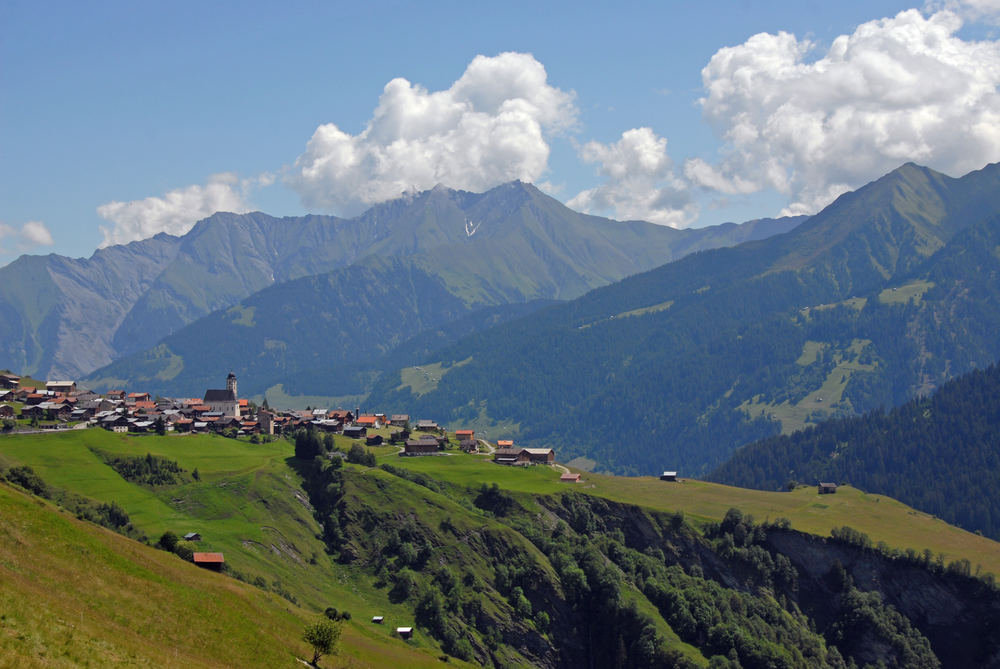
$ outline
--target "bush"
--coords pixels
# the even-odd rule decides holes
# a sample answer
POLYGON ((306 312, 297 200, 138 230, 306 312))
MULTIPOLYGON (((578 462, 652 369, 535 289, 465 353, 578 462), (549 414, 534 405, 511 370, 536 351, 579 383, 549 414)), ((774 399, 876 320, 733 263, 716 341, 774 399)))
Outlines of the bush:
POLYGON ((174 552, 177 546, 179 540, 177 536, 174 532, 167 530, 161 536, 156 545, 156 547, 169 552, 174 552))

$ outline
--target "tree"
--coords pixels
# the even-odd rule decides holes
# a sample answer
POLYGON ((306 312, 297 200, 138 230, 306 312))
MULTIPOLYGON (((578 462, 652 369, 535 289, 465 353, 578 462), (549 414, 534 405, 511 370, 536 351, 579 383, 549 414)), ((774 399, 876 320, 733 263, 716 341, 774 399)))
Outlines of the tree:
POLYGON ((313 647, 314 654, 311 663, 315 667, 322 655, 335 654, 342 631, 341 624, 325 617, 305 628, 302 639, 313 647))
POLYGON ((156 434, 163 436, 166 434, 166 426, 165 422, 161 416, 156 419, 154 425, 156 434))

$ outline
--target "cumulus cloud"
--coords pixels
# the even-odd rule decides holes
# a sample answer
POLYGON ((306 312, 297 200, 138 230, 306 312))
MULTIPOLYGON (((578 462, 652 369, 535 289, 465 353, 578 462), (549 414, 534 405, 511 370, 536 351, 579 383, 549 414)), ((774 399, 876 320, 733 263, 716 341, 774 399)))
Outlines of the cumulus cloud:
POLYGON ((402 78, 393 79, 385 87, 374 113, 361 134, 353 135, 330 123, 318 127, 285 181, 298 192, 305 206, 349 214, 356 213, 368 205, 442 183, 450 187, 480 191, 513 179, 536 181, 547 172, 549 151, 548 137, 574 127, 577 112, 572 94, 549 85, 544 67, 531 54, 503 53, 494 57, 476 56, 459 79, 445 90, 431 92, 402 78))
POLYGON ((0 223, 0 255, 23 253, 41 246, 51 246, 55 243, 52 234, 42 221, 28 221, 19 228, 5 223, 0 223))
MULTIPOLYGON (((861 185, 909 160, 958 175, 1000 158, 1000 43, 965 41, 956 35, 963 21, 955 12, 941 11, 927 17, 913 9, 893 17, 865 23, 851 34, 838 36, 824 53, 816 54, 817 46, 788 33, 754 35, 742 45, 720 49, 701 72, 707 94, 700 100, 704 115, 724 141, 723 155, 716 165, 695 157, 685 162, 684 174, 693 184, 728 194, 748 193, 772 187, 789 196, 791 203, 785 213, 815 212, 845 190, 861 185)), ((990 0, 966 0, 965 5, 996 5, 990 0)))
POLYGON ((690 223, 696 213, 696 209, 683 182, 675 176, 667 150, 667 139, 657 136, 650 128, 644 127, 625 131, 618 142, 609 145, 591 140, 580 149, 580 156, 586 163, 598 163, 598 172, 605 180, 600 186, 580 192, 567 203, 569 207, 591 213, 613 212, 615 218, 631 220, 637 219, 681 228, 690 223))
POLYGON ((274 179, 266 174, 254 179, 240 181, 233 173, 222 173, 211 176, 205 185, 193 185, 169 191, 161 197, 153 197, 127 202, 112 201, 98 207, 97 212, 101 217, 111 222, 113 226, 99 226, 104 238, 101 247, 149 238, 161 232, 177 235, 183 235, 198 221, 220 211, 243 213, 249 211, 246 202, 246 194, 253 186, 266 185, 274 179))

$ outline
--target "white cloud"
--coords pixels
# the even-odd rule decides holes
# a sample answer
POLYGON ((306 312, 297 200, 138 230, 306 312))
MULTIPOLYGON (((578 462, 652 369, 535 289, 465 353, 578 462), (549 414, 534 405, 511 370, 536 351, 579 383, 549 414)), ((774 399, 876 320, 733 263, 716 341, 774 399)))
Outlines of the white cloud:
MULTIPOLYGON (((788 212, 813 212, 849 188, 857 187, 910 160, 958 175, 1000 158, 1000 43, 963 41, 956 34, 963 23, 957 14, 945 10, 926 17, 915 9, 885 19, 869 22, 834 40, 827 51, 814 58, 815 45, 787 33, 755 35, 739 46, 720 49, 701 72, 707 94, 701 101, 703 113, 725 142, 722 158, 716 166, 697 158, 686 161, 684 175, 696 185, 731 194, 774 188, 790 197, 788 212)), ((998 4, 981 0, 966 5, 998 4)))
POLYGON ((101 217, 111 222, 113 226, 99 226, 104 238, 101 247, 149 238, 161 232, 177 235, 183 235, 198 221, 220 211, 243 213, 249 211, 245 200, 246 192, 256 185, 267 185, 274 178, 266 174, 251 180, 240 181, 232 172, 212 175, 205 185, 193 185, 169 191, 161 197, 153 197, 127 202, 112 201, 98 207, 97 212, 101 217))
POLYGON ((50 231, 42 221, 28 221, 19 228, 5 223, 0 223, 0 255, 23 253, 41 246, 51 246, 55 243, 50 231))
POLYGON ((1000 0, 928 0, 925 4, 925 10, 931 13, 935 13, 944 10, 951 11, 970 21, 984 21, 996 23, 1000 15, 1000 0))
POLYGON ((598 173, 604 177, 604 183, 594 188, 582 191, 567 203, 568 207, 592 213, 612 212, 616 218, 628 220, 637 219, 681 228, 692 222, 696 209, 690 198, 684 183, 674 175, 667 149, 667 139, 658 136, 648 127, 627 130, 615 144, 606 144, 591 140, 580 149, 581 158, 588 163, 598 163, 598 173))
POLYGON ((403 193, 430 188, 439 183, 456 188, 480 191, 510 180, 536 181, 547 172, 549 152, 548 136, 573 128, 577 118, 572 94, 548 85, 545 68, 531 54, 503 53, 494 57, 476 56, 461 77, 446 90, 431 92, 400 77, 388 82, 365 130, 353 136, 331 123, 319 126, 286 179, 306 206, 350 215, 373 203, 395 198, 403 193))

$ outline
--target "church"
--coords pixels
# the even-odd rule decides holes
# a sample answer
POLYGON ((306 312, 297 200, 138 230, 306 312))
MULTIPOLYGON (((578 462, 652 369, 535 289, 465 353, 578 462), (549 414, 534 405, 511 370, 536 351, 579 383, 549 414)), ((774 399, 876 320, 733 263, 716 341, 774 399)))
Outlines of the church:
POLYGON ((204 404, 210 407, 211 412, 221 412, 224 417, 240 418, 237 390, 237 380, 234 373, 230 372, 227 377, 226 384, 226 389, 210 389, 206 391, 203 401, 204 404))

